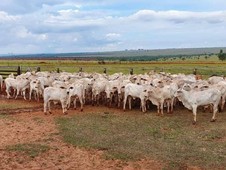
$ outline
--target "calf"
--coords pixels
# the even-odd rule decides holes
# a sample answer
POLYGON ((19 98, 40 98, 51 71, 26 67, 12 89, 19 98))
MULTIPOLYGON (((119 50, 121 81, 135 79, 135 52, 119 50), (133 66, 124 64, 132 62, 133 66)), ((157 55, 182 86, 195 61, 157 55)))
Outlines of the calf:
POLYGON ((84 93, 83 95, 84 91, 84 86, 81 84, 74 83, 72 84, 67 88, 67 92, 69 95, 67 103, 69 109, 71 101, 71 97, 75 97, 74 100, 74 109, 76 109, 76 98, 78 98, 80 102, 81 107, 81 111, 83 111, 83 105, 84 101, 83 103, 84 99, 83 100, 84 93))
POLYGON ((69 93, 68 93, 66 88, 64 87, 59 87, 61 88, 55 87, 48 87, 44 89, 44 113, 47 114, 47 110, 48 108, 50 114, 51 112, 50 105, 50 101, 60 101, 62 106, 63 113, 66 114, 67 114, 67 102, 69 97, 69 93))
POLYGON ((39 101, 40 97, 40 95, 44 95, 42 93, 42 89, 40 80, 36 79, 37 80, 31 80, 30 85, 29 100, 31 100, 32 93, 34 92, 34 96, 35 100, 39 101))
POLYGON ((163 108, 165 101, 167 104, 167 113, 173 112, 174 98, 175 98, 174 95, 178 88, 177 84, 175 83, 170 83, 172 84, 162 86, 160 87, 150 87, 148 91, 148 98, 153 104, 157 106, 157 113, 163 115, 163 108))
MULTIPOLYGON (((141 108, 142 112, 146 112, 146 107, 145 96, 147 96, 146 93, 147 93, 146 86, 134 84, 132 83, 130 83, 125 86, 124 100, 123 105, 123 109, 125 112, 126 104, 128 96, 131 96, 133 98, 139 98, 141 101, 141 108)), ((130 97, 129 104, 129 109, 131 109, 131 99, 130 97)))

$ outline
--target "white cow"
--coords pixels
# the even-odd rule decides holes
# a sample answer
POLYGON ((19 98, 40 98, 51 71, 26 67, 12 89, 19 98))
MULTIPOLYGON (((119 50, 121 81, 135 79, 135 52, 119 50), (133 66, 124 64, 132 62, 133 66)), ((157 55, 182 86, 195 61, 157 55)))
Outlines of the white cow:
POLYGON ((16 91, 16 93, 15 100, 18 96, 20 91, 21 91, 25 100, 26 100, 26 96, 25 95, 26 89, 30 88, 29 87, 30 82, 29 82, 28 78, 22 78, 18 79, 10 78, 6 78, 5 81, 6 88, 7 98, 10 98, 10 88, 13 88, 14 90, 14 96, 16 91))
POLYGON ((111 106, 113 101, 113 97, 114 95, 117 99, 118 98, 118 94, 116 97, 116 92, 119 92, 119 89, 122 87, 120 86, 121 80, 117 79, 118 80, 111 80, 106 83, 105 91, 106 93, 107 101, 110 107, 111 106))
MULTIPOLYGON (((127 100, 128 96, 131 96, 133 98, 140 98, 141 102, 141 106, 142 112, 146 112, 146 101, 145 103, 146 98, 145 98, 147 95, 147 86, 134 84, 132 83, 130 83, 125 86, 124 100, 123 105, 123 110, 125 111, 127 100)), ((131 111, 131 97, 129 100, 129 108, 131 111)))
POLYGON ((67 88, 65 87, 57 88, 59 87, 48 87, 44 89, 44 113, 47 114, 47 110, 48 108, 50 114, 51 112, 50 105, 50 101, 60 101, 62 106, 63 112, 65 114, 67 114, 67 102, 69 97, 69 93, 67 92, 67 88))
POLYGON ((29 100, 31 100, 32 92, 34 95, 35 100, 39 101, 40 97, 40 94, 42 97, 43 93, 42 95, 42 89, 40 80, 36 79, 35 80, 31 80, 30 83, 30 89, 29 96, 29 100))
POLYGON ((208 82, 211 84, 216 84, 221 81, 224 81, 224 78, 219 76, 213 76, 208 78, 208 82))
POLYGON ((99 78, 95 80, 93 84, 92 91, 92 98, 93 106, 95 101, 97 104, 98 105, 99 105, 99 101, 101 96, 101 94, 105 93, 106 84, 108 83, 108 80, 104 78, 99 78))
POLYGON ((182 88, 178 90, 175 96, 181 101, 186 108, 193 111, 193 117, 194 115, 193 124, 197 123, 196 122, 197 108, 199 106, 213 105, 213 115, 211 121, 212 122, 213 122, 217 119, 215 117, 218 110, 218 106, 220 102, 221 98, 221 93, 218 89, 214 88, 209 88, 205 90, 200 91, 194 90, 192 90, 190 85, 186 84, 182 87, 182 88))
POLYGON ((72 97, 74 97, 74 109, 76 109, 76 98, 78 98, 80 102, 81 107, 81 111, 83 111, 83 107, 84 101, 83 103, 84 98, 83 100, 84 94, 83 95, 84 91, 84 87, 83 84, 75 83, 71 84, 67 89, 67 93, 69 93, 69 97, 67 102, 68 108, 70 108, 71 100, 72 97))
POLYGON ((148 91, 148 98, 152 103, 153 104, 157 106, 157 113, 163 115, 164 104, 166 101, 167 105, 167 113, 173 112, 173 109, 175 94, 178 89, 178 87, 176 83, 171 83, 168 85, 163 85, 163 83, 161 87, 150 87, 148 91))

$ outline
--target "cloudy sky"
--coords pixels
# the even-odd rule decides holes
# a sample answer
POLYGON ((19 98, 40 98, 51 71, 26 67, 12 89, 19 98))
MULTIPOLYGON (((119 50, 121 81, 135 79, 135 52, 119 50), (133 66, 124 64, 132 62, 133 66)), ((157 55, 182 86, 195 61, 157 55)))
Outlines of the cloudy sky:
POLYGON ((1 0, 0 7, 0 54, 38 53, 81 52, 110 51, 130 49, 153 49, 176 48, 205 47, 226 47, 226 0, 1 0))

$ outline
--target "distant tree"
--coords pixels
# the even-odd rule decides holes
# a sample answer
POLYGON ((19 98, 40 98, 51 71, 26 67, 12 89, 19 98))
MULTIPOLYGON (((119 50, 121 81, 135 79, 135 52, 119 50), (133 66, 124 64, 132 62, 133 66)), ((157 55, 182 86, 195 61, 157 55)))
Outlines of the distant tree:
POLYGON ((226 54, 222 52, 224 51, 221 49, 218 55, 219 60, 224 61, 226 58, 226 54))

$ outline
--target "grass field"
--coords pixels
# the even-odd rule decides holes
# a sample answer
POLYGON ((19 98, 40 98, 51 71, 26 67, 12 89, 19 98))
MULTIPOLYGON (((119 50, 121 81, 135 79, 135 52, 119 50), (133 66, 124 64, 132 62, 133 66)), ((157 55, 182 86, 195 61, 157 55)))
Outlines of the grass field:
POLYGON ((205 77, 215 74, 220 75, 224 75, 226 71, 226 62, 219 61, 216 56, 211 56, 206 59, 205 56, 199 56, 198 60, 196 55, 192 57, 186 58, 186 60, 183 60, 180 58, 173 59, 169 58, 167 60, 151 61, 142 61, 144 62, 136 61, 106 61, 102 62, 96 61, 89 61, 67 60, 1 60, 0 66, 0 70, 8 69, 14 66, 14 70, 18 66, 22 66, 22 71, 25 72, 29 68, 36 70, 39 66, 41 69, 41 71, 55 71, 59 68, 60 71, 74 72, 78 72, 81 67, 84 72, 89 72, 87 73, 96 72, 102 73, 105 67, 108 74, 112 74, 117 72, 121 72, 125 74, 129 74, 130 69, 133 68, 135 74, 143 74, 148 72, 152 70, 161 71, 172 73, 179 73, 192 74, 194 68, 198 68, 198 74, 202 74, 205 77))
POLYGON ((163 161, 166 165, 166 169, 179 169, 185 166, 189 165, 201 167, 207 169, 216 169, 226 167, 226 124, 225 126, 226 119, 225 112, 218 115, 218 120, 215 124, 209 121, 211 117, 210 113, 203 113, 199 110, 198 117, 198 125, 192 125, 192 114, 184 108, 181 108, 176 110, 175 114, 162 117, 156 116, 155 111, 144 114, 138 111, 133 111, 128 113, 118 114, 110 111, 102 113, 89 113, 76 115, 71 118, 58 118, 57 123, 60 129, 60 133, 64 138, 65 142, 69 143, 75 146, 89 148, 93 148, 104 151, 107 159, 135 160, 145 158, 156 159, 154 160, 163 161))

